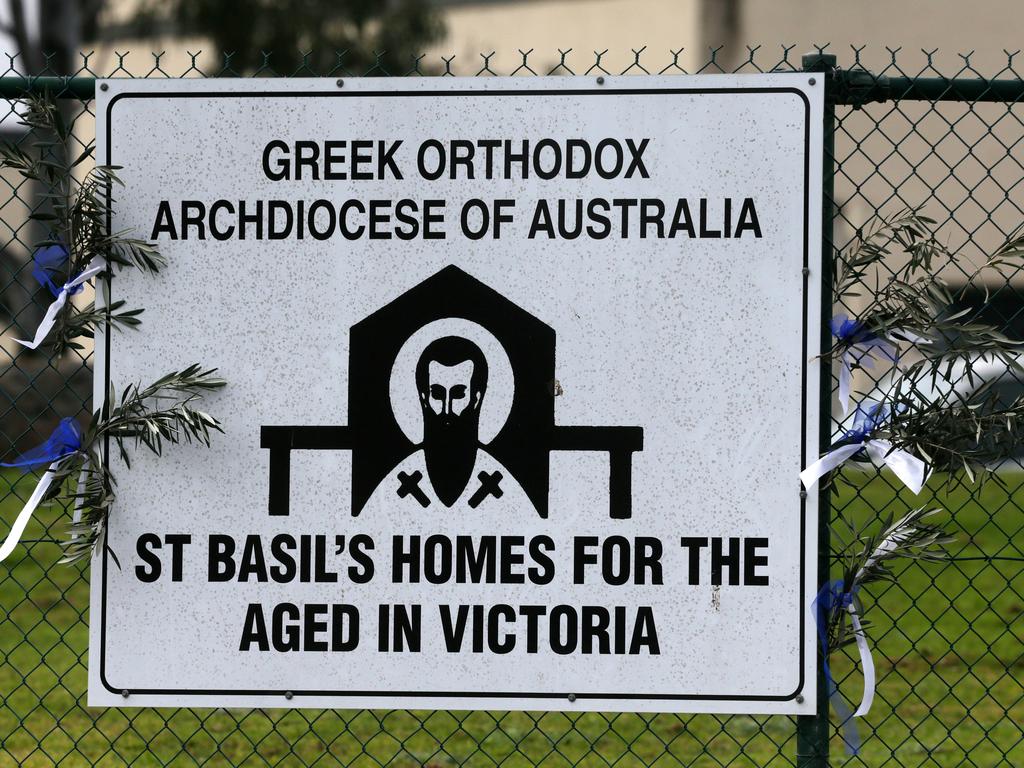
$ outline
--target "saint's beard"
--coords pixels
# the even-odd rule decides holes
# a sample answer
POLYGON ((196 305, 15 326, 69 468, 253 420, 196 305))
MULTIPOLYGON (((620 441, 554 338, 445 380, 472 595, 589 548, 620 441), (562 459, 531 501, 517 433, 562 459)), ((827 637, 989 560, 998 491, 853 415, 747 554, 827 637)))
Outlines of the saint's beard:
POLYGON ((432 486, 437 496, 445 506, 451 507, 463 492, 470 479, 475 462, 478 445, 479 410, 468 408, 458 415, 437 414, 427 406, 424 410, 424 432, 423 447, 427 472, 432 486))

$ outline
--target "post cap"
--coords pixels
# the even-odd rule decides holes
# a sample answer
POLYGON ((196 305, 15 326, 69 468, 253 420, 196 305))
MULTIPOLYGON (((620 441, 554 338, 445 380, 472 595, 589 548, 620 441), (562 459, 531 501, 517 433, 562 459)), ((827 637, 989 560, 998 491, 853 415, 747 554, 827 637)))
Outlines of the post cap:
POLYGON ((833 54, 817 52, 803 54, 801 58, 802 68, 805 71, 825 72, 834 69, 837 64, 837 57, 833 54))

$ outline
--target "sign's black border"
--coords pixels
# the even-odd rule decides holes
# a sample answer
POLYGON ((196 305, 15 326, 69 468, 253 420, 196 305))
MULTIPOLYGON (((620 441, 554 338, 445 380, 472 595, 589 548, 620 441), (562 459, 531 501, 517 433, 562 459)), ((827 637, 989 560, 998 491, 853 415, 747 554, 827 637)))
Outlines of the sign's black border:
MULTIPOLYGON (((788 87, 680 88, 616 88, 607 86, 592 89, 494 90, 427 90, 272 91, 146 92, 117 94, 109 100, 106 110, 106 164, 113 165, 111 126, 113 107, 124 99, 290 98, 322 98, 488 96, 516 97, 646 95, 669 95, 773 93, 795 95, 801 98, 805 106, 804 127, 803 264, 803 307, 801 435, 801 468, 807 464, 807 371, 809 250, 811 106, 806 94, 799 89, 788 87)), ((374 697, 510 699, 567 699, 572 694, 574 699, 607 700, 788 701, 799 696, 805 685, 804 671, 807 617, 805 586, 806 575, 806 497, 800 495, 800 534, 801 540, 799 622, 799 675, 797 688, 790 695, 730 695, 603 693, 572 691, 552 692, 494 691, 352 691, 293 689, 287 692, 294 697, 374 697)), ((152 695, 283 696, 285 690, 137 688, 126 686, 113 686, 107 681, 105 644, 108 553, 104 547, 103 555, 101 627, 100 632, 100 682, 113 694, 152 695)), ((105 393, 110 391, 111 332, 105 332, 105 393)), ((106 281, 108 314, 111 298, 109 274, 106 281)), ((109 458, 109 440, 107 436, 104 447, 104 462, 109 458)))

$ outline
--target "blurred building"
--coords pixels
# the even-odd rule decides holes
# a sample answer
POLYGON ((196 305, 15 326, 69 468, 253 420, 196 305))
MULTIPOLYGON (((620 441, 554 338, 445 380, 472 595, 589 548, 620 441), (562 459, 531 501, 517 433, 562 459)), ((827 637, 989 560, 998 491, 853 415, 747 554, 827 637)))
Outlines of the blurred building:
POLYGON ((862 47, 865 64, 879 70, 891 62, 890 48, 916 72, 928 67, 927 51, 936 51, 931 60, 946 74, 958 72, 964 65, 962 55, 969 54, 981 73, 994 74, 1005 66, 1008 52, 1019 50, 1024 4, 1016 0, 978 0, 968 3, 931 0, 859 0, 848 2, 829 0, 435 0, 447 21, 448 39, 431 53, 457 56, 466 75, 483 62, 479 54, 496 51, 493 68, 506 75, 519 64, 518 50, 531 50, 549 62, 558 63, 561 51, 572 49, 570 60, 580 68, 593 59, 593 52, 606 50, 607 70, 620 73, 632 64, 632 50, 644 48, 652 63, 671 62, 673 51, 684 50, 679 62, 691 73, 708 62, 710 48, 722 47, 717 59, 730 70, 748 58, 750 48, 757 48, 757 60, 781 59, 783 46, 791 46, 798 61, 800 54, 826 44, 847 64, 853 59, 853 49, 862 47))

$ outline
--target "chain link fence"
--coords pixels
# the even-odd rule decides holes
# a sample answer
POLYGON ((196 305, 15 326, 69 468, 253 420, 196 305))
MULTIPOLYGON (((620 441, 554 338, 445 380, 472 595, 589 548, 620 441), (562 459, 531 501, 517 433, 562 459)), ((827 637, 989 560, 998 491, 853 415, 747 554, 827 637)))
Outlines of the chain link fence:
MULTIPOLYGON (((965 481, 931 483, 919 498, 910 497, 887 473, 857 476, 831 494, 831 515, 862 522, 927 504, 941 507, 958 540, 949 565, 910 563, 897 569, 898 579, 865 597, 879 681, 875 706, 859 727, 863 745, 857 756, 847 755, 838 722, 825 716, 802 718, 744 716, 391 711, 92 709, 86 706, 89 568, 57 565, 62 528, 69 522, 69 510, 55 509, 36 516, 18 549, 0 568, 0 766, 546 766, 972 766, 1024 765, 1024 569, 1024 477, 1019 460, 1009 462, 981 489, 965 481)), ((1024 86, 1010 56, 1000 72, 976 72, 967 57, 958 72, 939 72, 926 54, 924 67, 905 72, 895 52, 885 67, 869 74, 854 49, 838 66, 826 52, 803 58, 784 47, 776 57, 754 48, 737 72, 814 70, 827 79, 825 253, 838 253, 873 217, 915 207, 938 221, 940 236, 961 259, 938 268, 973 314, 1024 338, 1024 270, 1003 271, 970 282, 973 269, 1024 221, 1020 188, 1024 172, 1024 86)), ((70 353, 59 359, 25 350, 10 341, 31 334, 50 299, 31 279, 31 250, 40 233, 27 221, 40 193, 21 178, 3 174, 0 198, 0 357, 0 455, 5 457, 40 442, 62 416, 89 415, 91 398, 90 349, 70 353)), ((257 72, 236 72, 229 55, 213 69, 191 53, 176 70, 161 53, 133 72, 120 53, 109 71, 95 72, 87 56, 75 77, 24 77, 11 67, 0 81, 0 132, 9 141, 27 140, 17 127, 18 97, 28 90, 58 95, 82 145, 93 137, 92 77, 478 75, 532 76, 685 74, 678 50, 663 56, 638 48, 625 72, 608 72, 601 58, 562 50, 551 56, 523 50, 516 68, 497 72, 488 53, 467 67, 451 58, 413 58, 406 72, 386 72, 379 61, 366 72, 349 72, 342 52, 331 71, 275 72, 269 54, 257 72)), ((37 480, 11 472, 0 475, 0 514, 9 525, 37 480)), ((835 654, 832 667, 841 689, 859 696, 861 677, 851 658, 835 654)), ((701 73, 722 72, 713 50, 701 73)), ((1007 378, 1008 393, 1024 389, 1022 382, 1007 378)))

